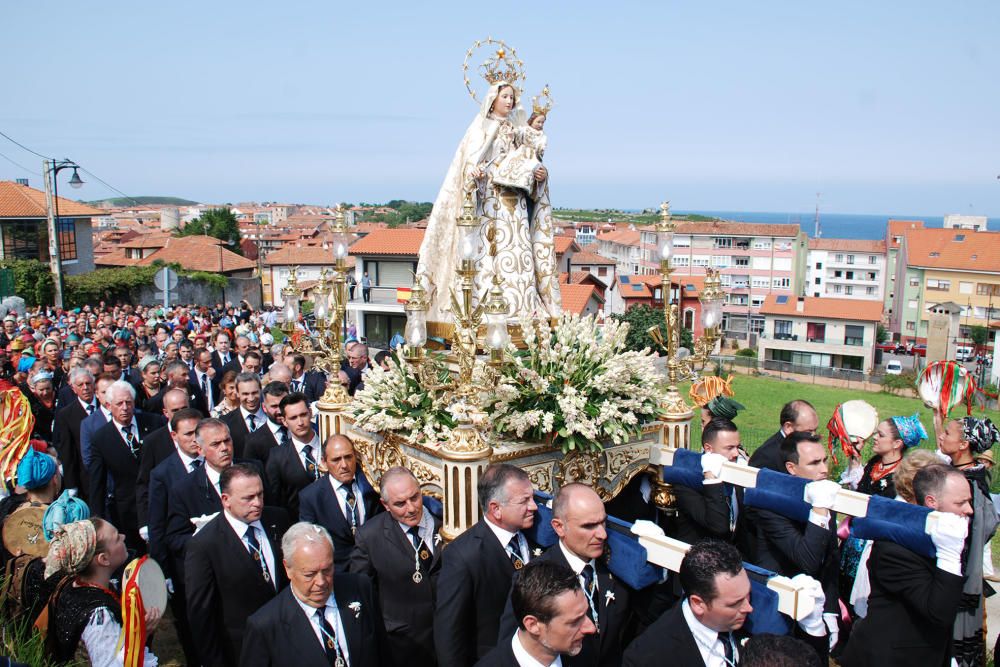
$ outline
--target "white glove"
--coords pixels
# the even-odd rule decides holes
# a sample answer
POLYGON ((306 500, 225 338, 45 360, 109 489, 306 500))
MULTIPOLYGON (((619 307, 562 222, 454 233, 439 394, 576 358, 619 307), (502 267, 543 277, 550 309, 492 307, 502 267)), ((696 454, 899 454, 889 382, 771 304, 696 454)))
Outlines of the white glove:
POLYGON ((149 541, 148 526, 142 526, 139 530, 140 537, 147 542, 149 541))
POLYGON ((835 647, 839 639, 839 628, 837 614, 833 613, 823 613, 822 617, 828 631, 829 643, 829 650, 832 651, 835 647))
POLYGON ((825 602, 825 595, 821 585, 816 579, 804 574, 799 574, 791 579, 792 583, 800 588, 804 594, 812 597, 814 606, 809 614, 798 622, 799 626, 809 635, 819 637, 824 636, 827 632, 823 616, 823 610, 825 602))
POLYGON ((195 534, 197 534, 204 526, 218 515, 218 512, 208 515, 202 515, 198 517, 194 517, 190 518, 191 523, 195 526, 195 534))
POLYGON ((814 508, 831 510, 834 506, 840 487, 837 483, 830 480, 812 481, 806 485, 804 491, 804 500, 814 508))
POLYGON ((654 522, 647 520, 636 520, 631 527, 631 532, 638 536, 659 537, 663 537, 665 534, 662 528, 654 522))
POLYGON ((727 462, 726 458, 720 454, 712 452, 705 452, 701 458, 701 465, 703 474, 711 474, 715 479, 719 479, 721 475, 723 464, 727 462))
POLYGON ((175 591, 172 579, 168 578, 165 581, 166 588, 168 592, 170 595, 174 595, 175 591))
POLYGON ((958 575, 962 575, 961 562, 961 556, 969 528, 969 519, 951 513, 934 511, 928 517, 925 529, 937 549, 937 567, 951 573, 958 575))

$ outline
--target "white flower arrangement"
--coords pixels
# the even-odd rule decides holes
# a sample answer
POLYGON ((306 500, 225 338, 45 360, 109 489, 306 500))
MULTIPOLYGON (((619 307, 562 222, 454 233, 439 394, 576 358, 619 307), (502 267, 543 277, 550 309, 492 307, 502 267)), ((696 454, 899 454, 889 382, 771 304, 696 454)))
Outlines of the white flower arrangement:
POLYGON ((601 441, 610 440, 617 444, 640 432, 642 423, 658 417, 661 378, 654 365, 655 355, 649 349, 638 352, 626 350, 627 323, 608 319, 601 328, 591 316, 564 315, 551 333, 544 322, 521 321, 526 350, 509 349, 512 362, 502 369, 498 384, 486 403, 493 427, 498 434, 549 440, 567 452, 578 450, 601 450, 601 441))
POLYGON ((353 612, 356 619, 360 617, 362 607, 361 602, 355 601, 348 604, 348 608, 353 612))
MULTIPOLYGON (((355 423, 359 428, 375 433, 395 433, 415 443, 436 447, 442 441, 447 439, 456 422, 441 391, 424 387, 414 373, 411 365, 398 359, 394 353, 388 357, 389 371, 384 370, 378 365, 371 366, 365 376, 364 387, 356 392, 354 399, 354 411, 355 423)), ((447 370, 436 355, 428 354, 424 363, 432 365, 434 375, 442 381, 447 379, 447 370)))

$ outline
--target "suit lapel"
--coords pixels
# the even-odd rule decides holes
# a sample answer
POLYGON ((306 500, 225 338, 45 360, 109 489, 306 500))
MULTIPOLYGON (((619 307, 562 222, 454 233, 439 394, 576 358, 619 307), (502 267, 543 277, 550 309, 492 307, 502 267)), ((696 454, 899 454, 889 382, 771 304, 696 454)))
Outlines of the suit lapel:
POLYGON ((314 631, 311 619, 308 619, 289 589, 281 592, 281 613, 282 623, 286 630, 285 636, 290 640, 289 645, 296 648, 305 654, 303 664, 314 665, 327 665, 326 655, 314 631))
MULTIPOLYGON (((264 581, 260 566, 253 558, 241 537, 236 534, 224 515, 220 513, 216 518, 219 523, 219 528, 224 534, 223 538, 229 546, 228 550, 232 552, 237 564, 247 572, 240 580, 245 581, 252 581, 254 586, 269 587, 273 594, 274 587, 264 581)), ((280 558, 275 554, 276 565, 280 562, 280 558)))
POLYGON ((335 522, 342 533, 345 528, 348 533, 350 532, 348 520, 341 508, 339 500, 336 493, 333 489, 333 483, 329 474, 321 479, 325 482, 323 492, 328 498, 326 503, 328 507, 334 522, 335 522))
POLYGON ((359 607, 359 612, 352 611, 349 606, 355 601, 348 597, 342 598, 336 597, 337 606, 345 634, 345 638, 351 658, 353 664, 363 664, 363 657, 360 653, 362 645, 362 634, 363 615, 371 611, 359 607))
POLYGON ((396 547, 404 558, 408 561, 413 559, 414 549, 412 543, 407 535, 402 530, 396 521, 391 519, 384 521, 384 526, 383 530, 386 539, 396 547))

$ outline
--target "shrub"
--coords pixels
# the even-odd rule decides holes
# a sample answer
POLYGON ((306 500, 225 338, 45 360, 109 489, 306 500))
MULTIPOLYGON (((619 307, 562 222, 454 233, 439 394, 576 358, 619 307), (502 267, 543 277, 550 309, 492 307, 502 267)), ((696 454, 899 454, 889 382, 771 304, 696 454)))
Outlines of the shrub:
POLYGON ((913 371, 908 371, 898 375, 884 375, 882 383, 882 392, 896 395, 901 394, 907 394, 915 388, 916 384, 916 373, 913 371))
POLYGON ((754 358, 757 357, 757 351, 752 348, 743 348, 735 351, 735 356, 744 357, 750 357, 754 358))
POLYGON ((34 306, 52 304, 54 296, 54 280, 48 264, 39 260, 17 259, 0 260, 0 268, 12 269, 15 294, 22 297, 28 306, 34 306))

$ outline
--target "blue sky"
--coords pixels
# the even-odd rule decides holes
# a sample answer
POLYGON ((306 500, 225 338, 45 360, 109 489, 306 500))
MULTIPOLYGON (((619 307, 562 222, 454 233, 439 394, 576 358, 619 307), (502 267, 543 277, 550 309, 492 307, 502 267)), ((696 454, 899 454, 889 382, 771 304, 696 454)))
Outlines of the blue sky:
MULTIPOLYGON (((126 193, 176 195, 213 203, 251 199, 319 203, 397 199, 433 200, 458 141, 476 110, 461 84, 461 60, 473 40, 491 35, 506 38, 526 62, 528 94, 550 82, 557 105, 547 124, 552 193, 556 206, 639 208, 670 198, 677 209, 810 212, 820 191, 824 212, 942 215, 951 212, 1000 215, 1000 93, 996 82, 1000 63, 1000 4, 988 0, 964 2, 766 2, 382 3, 217 1, 146 3, 110 1, 92 2, 6 2, 0 27, 0 51, 8 65, 0 105, 0 130, 42 153, 72 158, 126 193)), ((37 171, 40 161, 0 138, 0 153, 37 171)), ((0 180, 28 175, 38 187, 41 180, 0 159, 0 180)), ((96 199, 115 194, 93 181, 78 195, 96 199)))

